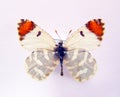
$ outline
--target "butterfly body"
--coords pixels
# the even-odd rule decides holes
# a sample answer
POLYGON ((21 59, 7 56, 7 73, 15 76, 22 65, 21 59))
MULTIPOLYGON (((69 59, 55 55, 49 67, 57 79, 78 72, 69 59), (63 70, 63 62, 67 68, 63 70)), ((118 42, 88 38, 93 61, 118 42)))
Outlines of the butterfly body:
POLYGON ((90 50, 94 50, 96 48, 100 46, 102 39, 104 28, 103 26, 104 24, 101 19, 95 19, 88 22, 85 25, 78 29, 67 38, 64 42, 60 40, 56 45, 56 43, 54 39, 46 32, 35 24, 33 21, 27 20, 22 19, 20 23, 18 23, 19 27, 18 26, 18 31, 20 43, 24 48, 29 50, 32 51, 32 54, 26 58, 25 62, 26 70, 32 77, 38 80, 42 80, 48 77, 51 73, 55 69, 58 64, 60 64, 61 70, 61 76, 63 76, 63 65, 67 67, 68 70, 75 80, 79 81, 83 81, 88 80, 92 76, 95 74, 97 67, 95 59, 94 59, 88 51, 90 50))
POLYGON ((55 45, 57 46, 55 49, 55 55, 59 58, 61 69, 61 76, 63 76, 63 61, 66 54, 67 49, 64 47, 63 46, 63 41, 61 41, 57 44, 59 45, 55 45))

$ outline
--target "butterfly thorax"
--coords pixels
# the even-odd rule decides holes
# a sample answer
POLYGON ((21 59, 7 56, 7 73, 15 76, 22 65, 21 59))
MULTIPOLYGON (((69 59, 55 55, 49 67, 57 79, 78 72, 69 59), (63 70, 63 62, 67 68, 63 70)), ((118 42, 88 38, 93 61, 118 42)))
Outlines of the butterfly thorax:
POLYGON ((63 76, 63 61, 64 57, 66 54, 66 49, 67 48, 63 47, 63 42, 62 41, 57 44, 59 45, 56 45, 55 51, 55 55, 59 58, 60 62, 61 70, 61 76, 63 76))

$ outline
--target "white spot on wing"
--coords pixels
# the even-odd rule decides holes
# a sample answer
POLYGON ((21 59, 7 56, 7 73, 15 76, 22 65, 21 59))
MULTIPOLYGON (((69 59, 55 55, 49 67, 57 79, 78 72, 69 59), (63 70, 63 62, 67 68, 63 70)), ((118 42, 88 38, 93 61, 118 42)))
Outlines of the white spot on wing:
POLYGON ((87 70, 87 68, 84 69, 77 72, 75 77, 77 77, 82 74, 87 73, 88 68, 87 70))
POLYGON ((75 58, 78 56, 76 56, 78 53, 78 49, 74 50, 74 52, 71 60, 77 59, 75 58))

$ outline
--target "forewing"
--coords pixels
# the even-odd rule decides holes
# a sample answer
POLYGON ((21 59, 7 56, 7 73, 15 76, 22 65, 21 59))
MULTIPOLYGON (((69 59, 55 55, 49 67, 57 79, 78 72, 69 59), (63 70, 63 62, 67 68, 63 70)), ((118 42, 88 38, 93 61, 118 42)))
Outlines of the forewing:
POLYGON ((33 21, 21 19, 21 22, 17 24, 19 25, 18 29, 19 39, 22 46, 27 49, 32 51, 36 51, 42 48, 42 49, 46 49, 53 50, 55 46, 55 42, 51 36, 46 32, 35 24, 33 21))
POLYGON ((88 50, 92 50, 100 46, 102 39, 104 28, 103 26, 104 24, 101 19, 96 19, 92 20, 87 23, 79 29, 71 34, 67 39, 65 42, 65 44, 64 44, 67 49, 68 47, 68 50, 71 50, 80 48, 88 50))
POLYGON ((64 62, 71 75, 72 75, 75 80, 79 81, 83 81, 87 80, 93 76, 95 74, 97 67, 95 59, 92 57, 90 53, 83 49, 78 49, 74 50, 68 51, 65 57, 65 58, 64 62))
POLYGON ((41 51, 36 51, 34 52, 28 57, 27 58, 25 61, 25 63, 26 69, 28 73, 29 74, 33 77, 31 78, 34 78, 38 80, 42 80, 49 76, 51 73, 55 68, 59 62, 57 57, 55 56, 54 52, 53 52, 46 50, 39 50, 41 51))

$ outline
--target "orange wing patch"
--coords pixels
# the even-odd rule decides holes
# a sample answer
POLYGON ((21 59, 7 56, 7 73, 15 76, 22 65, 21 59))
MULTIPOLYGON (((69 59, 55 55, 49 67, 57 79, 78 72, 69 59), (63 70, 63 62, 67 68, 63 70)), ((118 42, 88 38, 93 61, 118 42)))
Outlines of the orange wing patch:
POLYGON ((27 20, 23 21, 25 20, 21 19, 21 23, 18 23, 19 27, 18 28, 19 34, 20 36, 24 36, 28 33, 35 28, 35 24, 31 21, 27 20))
POLYGON ((102 40, 102 37, 104 33, 103 34, 104 28, 103 27, 104 23, 101 22, 101 19, 96 19, 98 20, 94 19, 93 21, 89 21, 86 25, 87 28, 91 31, 97 35, 99 40, 102 40))

